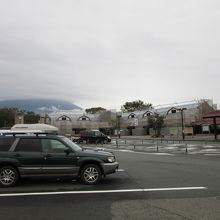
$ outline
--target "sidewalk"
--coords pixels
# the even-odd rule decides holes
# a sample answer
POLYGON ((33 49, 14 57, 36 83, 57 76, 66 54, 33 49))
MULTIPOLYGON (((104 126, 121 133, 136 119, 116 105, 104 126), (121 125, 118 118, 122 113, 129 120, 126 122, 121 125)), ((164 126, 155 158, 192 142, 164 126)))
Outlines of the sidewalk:
POLYGON ((131 220, 135 219, 140 220, 144 219, 153 220, 159 219, 174 220, 184 220, 188 219, 188 220, 192 219, 197 220, 220 220, 220 214, 219 209, 220 205, 220 201, 219 197, 205 197, 203 198, 187 198, 173 199, 137 200, 130 200, 114 202, 111 208, 111 212, 114 220, 122 220, 124 219, 131 220))

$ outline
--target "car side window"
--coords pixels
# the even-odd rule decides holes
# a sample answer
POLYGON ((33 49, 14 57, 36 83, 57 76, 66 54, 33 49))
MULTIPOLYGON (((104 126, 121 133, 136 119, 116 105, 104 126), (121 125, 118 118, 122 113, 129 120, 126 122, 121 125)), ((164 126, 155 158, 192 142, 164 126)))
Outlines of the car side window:
POLYGON ((15 149, 16 152, 42 152, 41 144, 40 139, 30 138, 32 139, 25 138, 21 138, 18 144, 15 149))
POLYGON ((95 136, 101 136, 101 133, 97 131, 95 132, 95 136))
POLYGON ((0 139, 0 151, 8 151, 12 145, 15 139, 14 137, 8 137, 10 138, 6 137, 4 137, 0 139))
POLYGON ((67 147, 61 142, 57 140, 53 139, 42 139, 42 143, 43 151, 49 153, 64 153, 64 151, 67 147))

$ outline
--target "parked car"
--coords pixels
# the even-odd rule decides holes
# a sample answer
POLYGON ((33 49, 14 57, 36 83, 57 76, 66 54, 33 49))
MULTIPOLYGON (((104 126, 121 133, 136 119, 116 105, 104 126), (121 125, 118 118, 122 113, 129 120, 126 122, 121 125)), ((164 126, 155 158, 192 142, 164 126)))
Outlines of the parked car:
POLYGON ((98 130, 85 130, 87 131, 82 131, 80 134, 79 142, 94 143, 106 143, 111 142, 111 138, 108 136, 104 134, 98 130))
POLYGON ((71 135, 70 140, 76 143, 80 143, 80 136, 72 136, 71 135))
POLYGON ((119 166, 119 163, 117 162, 113 153, 104 151, 83 149, 69 139, 63 136, 42 134, 24 135, 25 134, 13 134, 0 136, 0 185, 6 187, 15 185, 21 177, 62 177, 66 176, 79 177, 84 184, 96 184, 100 182, 100 180, 108 174, 114 173, 119 166))

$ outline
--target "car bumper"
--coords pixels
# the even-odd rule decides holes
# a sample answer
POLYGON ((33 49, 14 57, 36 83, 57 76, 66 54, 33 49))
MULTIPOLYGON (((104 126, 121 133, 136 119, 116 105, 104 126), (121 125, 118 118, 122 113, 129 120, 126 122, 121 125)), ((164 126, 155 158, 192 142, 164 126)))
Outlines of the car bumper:
POLYGON ((113 162, 115 163, 103 163, 102 165, 103 171, 105 175, 108 174, 115 173, 116 171, 119 167, 119 163, 117 162, 113 162))

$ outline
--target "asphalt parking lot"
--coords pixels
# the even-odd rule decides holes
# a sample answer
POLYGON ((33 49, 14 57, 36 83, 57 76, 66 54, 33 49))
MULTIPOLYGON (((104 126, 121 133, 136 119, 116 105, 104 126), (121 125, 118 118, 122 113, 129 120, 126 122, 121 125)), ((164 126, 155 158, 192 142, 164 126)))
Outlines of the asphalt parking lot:
POLYGON ((201 154, 179 154, 132 151, 121 149, 108 149, 114 152, 120 164, 120 168, 118 172, 109 176, 102 181, 99 185, 93 186, 84 185, 73 179, 24 179, 16 186, 12 188, 0 188, 0 215, 7 219, 91 219, 198 219, 220 219, 220 164, 218 156, 209 156, 201 154))

